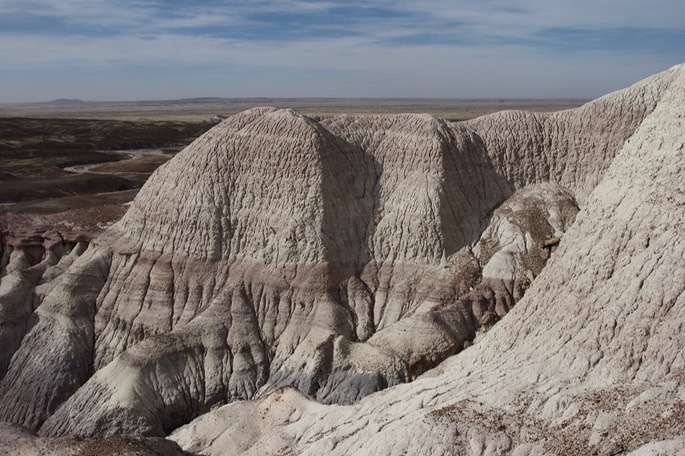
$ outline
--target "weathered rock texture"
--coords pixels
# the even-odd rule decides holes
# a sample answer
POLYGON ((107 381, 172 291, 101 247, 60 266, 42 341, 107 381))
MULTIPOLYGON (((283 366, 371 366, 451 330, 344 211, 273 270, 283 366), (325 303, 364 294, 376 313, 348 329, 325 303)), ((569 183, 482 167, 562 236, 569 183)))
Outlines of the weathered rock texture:
MULTIPOLYGON (((682 454, 685 449, 685 338, 681 337, 685 318, 685 127, 685 68, 680 66, 638 87, 643 94, 652 83, 659 87, 656 106, 597 179, 599 183, 587 196, 573 226, 566 232, 548 264, 515 308, 476 345, 449 359, 417 381, 372 395, 351 406, 334 408, 316 403, 288 388, 261 400, 225 406, 178 430, 172 437, 186 448, 206 454, 468 454, 682 454), (242 417, 259 417, 248 423, 242 417)), ((602 103, 628 96, 630 90, 604 98, 602 103)), ((487 126, 489 118, 474 123, 487 126)))
POLYGON ((610 444, 633 450, 652 440, 672 440, 683 434, 683 340, 678 333, 685 322, 683 220, 685 67, 677 67, 574 110, 551 114, 502 113, 456 125, 428 115, 342 116, 317 121, 290 110, 259 108, 228 118, 152 175, 124 217, 57 273, 45 291, 12 282, 13 272, 30 270, 16 254, 0 284, 13 299, 0 300, 3 334, 10 344, 0 382, 0 419, 25 425, 46 436, 100 437, 118 433, 164 435, 215 406, 242 399, 259 400, 230 404, 177 431, 173 438, 186 449, 217 454, 253 453, 434 454, 512 452, 527 454, 611 451, 610 444), (428 377, 363 398, 373 392, 409 381, 440 364, 428 377))

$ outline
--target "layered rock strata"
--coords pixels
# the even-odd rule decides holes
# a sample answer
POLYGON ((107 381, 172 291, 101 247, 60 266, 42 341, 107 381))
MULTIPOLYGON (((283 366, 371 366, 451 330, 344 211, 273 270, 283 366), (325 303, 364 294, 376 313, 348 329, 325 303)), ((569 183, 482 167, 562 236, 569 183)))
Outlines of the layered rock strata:
POLYGON ((352 406, 332 408, 315 402, 293 389, 283 389, 264 399, 225 406, 178 430, 172 437, 185 448, 205 454, 429 454, 511 454, 516 455, 565 454, 681 454, 685 449, 685 340, 681 334, 685 319, 685 178, 685 67, 680 66, 667 73, 671 80, 655 107, 614 158, 555 251, 551 259, 517 306, 476 345, 449 359, 413 383, 398 386, 370 396, 352 406), (244 417, 260 416, 256 429, 249 433, 244 417))
MULTIPOLYGON (((572 304, 611 279, 612 274, 597 273, 592 286, 576 285, 575 268, 591 255, 586 274, 593 274, 602 240, 586 231, 608 219, 611 234, 631 227, 613 217, 614 208, 604 205, 606 191, 617 197, 627 191, 621 180, 630 175, 639 202, 652 188, 639 164, 649 147, 671 150, 653 138, 665 135, 660 131, 643 132, 658 121, 673 122, 684 69, 678 67, 577 109, 555 114, 503 113, 456 125, 428 115, 376 116, 339 116, 318 121, 289 110, 259 108, 231 117, 201 137, 152 175, 123 219, 102 234, 41 292, 19 293, 11 272, 1 279, 10 296, 31 296, 30 325, 7 318, 11 348, 0 385, 0 419, 26 425, 46 436, 76 435, 92 437, 123 433, 163 435, 219 404, 261 396, 264 400, 229 406, 232 414, 265 406, 268 413, 282 413, 270 403, 290 385, 324 403, 348 404, 378 390, 411 380, 474 342, 479 342, 457 358, 466 360, 452 382, 440 377, 430 388, 445 395, 476 370, 474 352, 494 366, 521 340, 540 338, 540 351, 547 353, 546 338, 583 333, 582 327, 551 326, 541 321, 568 305, 576 318, 590 313, 572 304), (491 336, 482 335, 526 293, 525 325, 510 314, 491 336), (547 259, 574 256, 563 270, 548 274, 547 259), (574 222, 579 202, 586 222, 574 222), (566 298, 541 297, 545 293, 559 293, 566 298), (549 308, 542 302, 563 299, 549 308)), ((443 401, 420 395, 411 386, 392 390, 333 416, 325 406, 314 405, 322 422, 343 422, 347 413, 363 413, 373 422, 386 397, 423 396, 432 411, 443 401)), ((476 375, 479 388, 465 386, 459 398, 481 397, 497 390, 506 372, 494 367, 476 375)), ((308 434, 296 424, 280 444, 308 451, 308 439, 327 433, 308 434)), ((672 171, 663 182, 672 185, 679 174, 677 157, 658 159, 672 171)), ((1 309, 28 309, 25 298, 0 300, 1 309)), ((200 423, 176 438, 186 446, 193 446, 186 435, 205 435, 200 423)), ((268 435, 256 432, 244 441, 273 447, 268 435)), ((505 399, 524 389, 516 379, 511 390, 501 388, 505 399)), ((219 431, 236 439, 243 428, 232 425, 219 431)), ((293 391, 288 399, 298 411, 303 400, 293 391)), ((392 418, 397 432, 405 432, 405 418, 392 418)), ((669 225, 654 214, 653 220, 669 232, 669 225)), ((622 250, 603 247, 611 258, 622 250)), ((482 409, 466 404, 468 414, 482 409)), ((560 369, 551 360, 545 369, 560 369)))

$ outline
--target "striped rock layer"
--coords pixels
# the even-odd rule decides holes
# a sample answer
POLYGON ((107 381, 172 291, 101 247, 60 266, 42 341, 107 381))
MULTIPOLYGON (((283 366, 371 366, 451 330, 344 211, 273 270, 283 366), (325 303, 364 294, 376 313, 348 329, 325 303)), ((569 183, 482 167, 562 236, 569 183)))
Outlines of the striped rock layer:
MULTIPOLYGON (((29 251, 19 242, 4 242, 0 297, 0 420, 21 424, 48 436, 102 437, 122 433, 162 436, 219 405, 247 399, 212 412, 173 435, 185 449, 220 454, 222 438, 236 443, 230 451, 320 453, 332 439, 337 453, 399 454, 404 447, 422 454, 440 454, 466 447, 539 454, 564 445, 609 446, 606 435, 589 424, 602 407, 585 405, 594 394, 638 396, 659 386, 672 404, 682 391, 683 341, 677 330, 685 323, 683 220, 685 67, 680 66, 573 110, 549 114, 503 112, 456 125, 429 115, 307 117, 289 109, 255 108, 223 121, 154 173, 123 218, 85 248, 45 243, 41 252, 29 251), (555 425, 566 425, 568 440, 556 433, 535 439, 555 425), (260 412, 268 421, 247 433, 245 426, 260 412), (502 416, 503 429, 477 417, 502 416)), ((607 405, 606 430, 628 419, 607 405)))

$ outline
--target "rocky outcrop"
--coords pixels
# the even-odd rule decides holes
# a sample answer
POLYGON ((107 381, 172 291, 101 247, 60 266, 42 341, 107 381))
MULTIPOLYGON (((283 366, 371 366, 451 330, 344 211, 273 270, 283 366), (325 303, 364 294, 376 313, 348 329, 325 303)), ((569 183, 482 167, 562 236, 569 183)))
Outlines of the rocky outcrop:
MULTIPOLYGON (((45 436, 100 437, 120 433, 164 435, 220 404, 256 397, 258 401, 236 403, 174 434, 183 447, 220 453, 218 434, 239 443, 235 451, 321 451, 328 435, 336 452, 377 451, 389 454, 405 445, 419 452, 437 452, 468 444, 473 448, 520 447, 564 416, 560 411, 589 385, 605 387, 612 398, 614 385, 638 379, 615 373, 642 364, 632 326, 614 344, 623 357, 607 356, 603 345, 614 346, 611 338, 593 341, 586 327, 601 332, 611 327, 603 312, 625 299, 634 306, 647 295, 616 272, 637 253, 621 254, 649 220, 663 237, 648 235, 647 247, 662 249, 669 241, 675 253, 668 267, 678 273, 682 250, 672 233, 679 216, 677 197, 666 208, 655 184, 678 189, 680 151, 657 126, 680 132, 677 98, 685 77, 683 67, 678 67, 575 110, 554 114, 503 113, 456 125, 428 115, 342 116, 316 120, 290 110, 256 108, 226 119, 160 168, 145 185, 124 217, 94 240, 39 293, 0 302, 1 309, 26 309, 12 354, 0 384, 0 419, 27 425, 45 436), (412 380, 437 366, 450 374, 428 378, 363 399, 371 393, 412 380), (493 423, 472 419, 485 413, 499 417, 519 430, 508 434, 493 423), (270 417, 261 426, 246 432, 247 412, 270 417), (243 417, 224 425, 223 416, 243 417), (333 409, 321 404, 356 404, 333 409), (586 358, 590 344, 599 350, 586 358), (457 357, 443 360, 476 343, 457 357)), ((637 386, 642 393, 664 378, 670 356, 637 386)), ((574 421, 569 433, 582 447, 589 433, 574 421)), ((643 268, 656 253, 652 251, 640 259, 643 268)))
POLYGON ((628 89, 606 95, 579 108, 553 113, 533 113, 521 111, 504 111, 475 119, 464 124, 468 128, 473 129, 485 143, 494 166, 518 189, 533 182, 554 182, 571 190, 581 204, 585 204, 587 197, 602 179, 608 167, 612 164, 617 152, 642 123, 646 116, 653 111, 675 79, 681 78, 682 69, 672 69, 639 82, 628 89))
POLYGON ((228 405, 200 418, 171 436, 185 448, 205 454, 458 454, 678 454, 682 451, 685 417, 685 342, 679 332, 685 320, 685 245, 682 240, 685 205, 683 173, 685 166, 684 67, 677 67, 667 74, 672 79, 656 106, 617 154, 557 247, 551 259, 514 309, 476 344, 413 382, 388 389, 345 408, 312 404, 310 399, 288 390, 260 400, 228 405), (259 415, 259 432, 247 433, 245 422, 227 417, 259 415))
POLYGON ((90 241, 114 220, 120 218, 124 211, 118 207, 102 207, 48 215, 28 215, 6 214, 2 220, 0 275, 0 380, 12 384, 17 375, 22 378, 16 389, 0 390, 6 406, 6 419, 33 427, 39 425, 57 405, 69 397, 90 374, 90 354, 64 349, 73 345, 84 346, 82 339, 89 337, 87 331, 74 339, 69 336, 82 331, 74 329, 88 326, 93 313, 90 307, 99 290, 99 284, 107 273, 107 267, 97 270, 90 266, 85 272, 77 265, 95 252, 89 248, 90 241), (66 299, 74 305, 71 311, 61 305, 60 299, 66 299), (50 388, 51 380, 56 387, 50 388), (19 366, 9 370, 10 365, 19 366), (50 294, 53 298, 45 300, 50 294))
MULTIPOLYGON (((376 145, 356 144, 335 130, 289 110, 255 109, 234 117, 195 142, 182 160, 173 160, 152 177, 125 217, 95 242, 111 255, 110 272, 94 305, 93 376, 40 430, 47 435, 79 434, 89 436, 113 432, 166 433, 217 403, 253 397, 257 393, 291 383, 327 402, 350 402, 378 389, 410 379, 472 339, 479 325, 469 317, 459 328, 446 329, 433 337, 447 340, 442 353, 433 353, 432 338, 420 346, 395 353, 367 339, 416 311, 420 305, 438 304, 454 296, 444 288, 475 286, 473 266, 460 270, 468 255, 458 252, 476 240, 492 209, 505 197, 507 188, 492 170, 446 174, 446 161, 462 160, 462 166, 487 169, 482 153, 468 133, 430 116, 371 117, 363 120, 378 138, 376 145), (465 196, 470 191, 479 194, 479 204, 468 208, 465 196), (385 354, 369 363, 358 362, 376 352, 385 354), (159 377, 177 377, 161 388, 159 377), (361 356, 346 356, 351 343, 361 356), (441 285, 433 274, 446 278, 441 285), (150 399, 142 406, 139 397, 150 399)), ((337 119, 339 131, 351 119, 337 119)))

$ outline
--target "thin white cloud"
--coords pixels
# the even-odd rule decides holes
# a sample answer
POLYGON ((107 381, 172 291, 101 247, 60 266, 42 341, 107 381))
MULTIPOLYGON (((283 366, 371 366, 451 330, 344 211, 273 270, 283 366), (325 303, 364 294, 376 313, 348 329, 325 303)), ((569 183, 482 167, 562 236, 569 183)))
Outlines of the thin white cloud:
MULTIPOLYGON (((104 76, 112 69, 131 67, 164 67, 191 71, 196 65, 226 76, 235 92, 212 93, 217 95, 314 96, 417 96, 500 97, 551 96, 567 87, 567 96, 594 96, 674 63, 673 56, 617 54, 588 49, 576 55, 541 56, 540 33, 549 29, 572 29, 595 30, 640 28, 685 31, 685 2, 672 0, 632 1, 604 0, 579 0, 572 2, 541 0, 424 0, 388 1, 334 0, 318 2, 300 0, 266 1, 186 2, 182 8, 170 9, 169 2, 128 0, 116 2, 101 0, 0 0, 0 16, 53 18, 68 25, 58 33, 38 30, 0 32, 0 62, 5 73, 43 75, 47 85, 53 68, 66 72, 101 71, 104 76), (299 15, 310 20, 340 9, 359 8, 367 13, 325 23, 303 22, 306 29, 293 36, 268 36, 268 15, 299 15), (279 72, 309 72, 327 75, 328 81, 300 83, 297 79, 277 78, 279 72), (249 32, 253 27, 266 33, 256 39, 229 32, 234 28, 249 32), (583 67, 583 77, 566 77, 564 71, 571 72, 583 67), (260 75, 251 81, 242 80, 245 74, 260 75), (387 17, 379 16, 382 10, 395 12, 387 17), (99 27, 108 29, 100 33, 92 32, 99 27), (426 40, 411 40, 426 35, 426 40), (215 32, 223 27, 228 33, 215 32)), ((123 85, 113 96, 126 99, 123 85)), ((188 79, 197 82, 201 74, 188 79)))
MULTIPOLYGON (((335 8, 383 9, 404 13, 402 18, 354 18, 345 24, 350 30, 365 34, 369 39, 406 34, 439 33, 450 34, 449 23, 456 23, 475 40, 493 38, 504 39, 508 37, 520 39, 547 28, 630 28, 685 29, 685 4, 679 0, 626 1, 622 0, 579 0, 572 2, 541 0, 470 0, 456 2, 452 0, 408 0, 401 2, 384 0, 362 1, 355 0, 318 2, 295 0, 270 1, 266 0, 214 2, 210 4, 195 1, 176 8, 167 2, 131 0, 113 2, 102 0, 0 0, 0 14, 15 14, 51 17, 76 25, 103 26, 121 26, 122 30, 137 34, 171 33, 187 28, 199 29, 220 25, 249 25, 251 16, 256 14, 279 13, 299 14, 324 13, 335 8)), ((73 33, 78 35, 79 29, 75 26, 73 33)))
POLYGON ((144 2, 110 2, 103 0, 62 0, 56 1, 34 0, 0 0, 0 15, 15 15, 27 17, 31 16, 63 20, 75 25, 106 26, 116 26, 127 27, 138 26, 150 21, 155 16, 155 9, 146 6, 144 2))
POLYGON ((396 8, 412 13, 423 12, 436 18, 465 19, 481 24, 504 25, 534 29, 555 27, 598 28, 643 27, 652 28, 685 28, 685 3, 679 0, 575 0, 571 2, 556 0, 488 0, 482 1, 474 0, 457 2, 450 0, 408 0, 397 4, 396 8))

